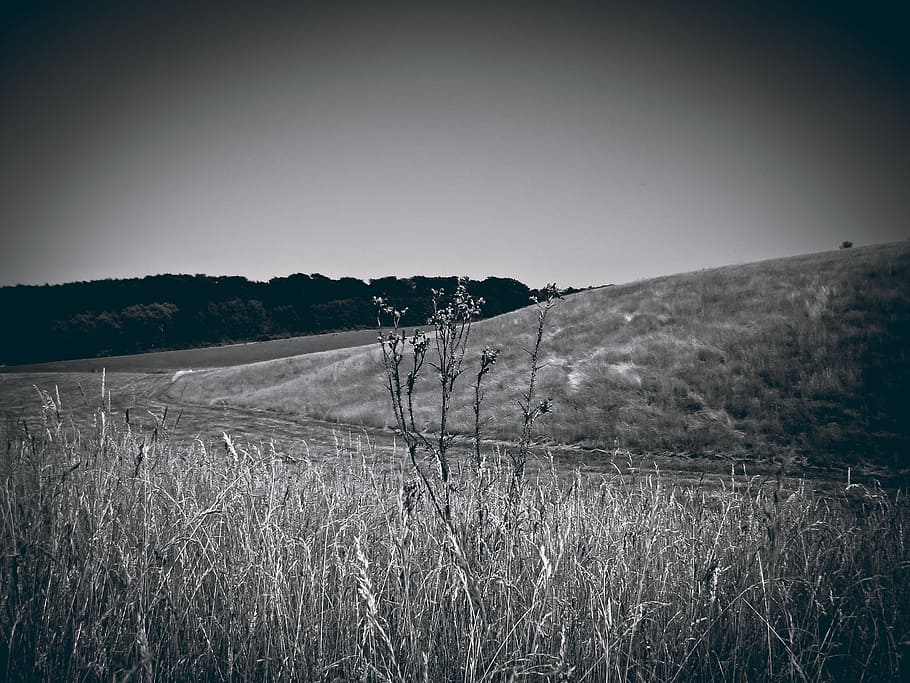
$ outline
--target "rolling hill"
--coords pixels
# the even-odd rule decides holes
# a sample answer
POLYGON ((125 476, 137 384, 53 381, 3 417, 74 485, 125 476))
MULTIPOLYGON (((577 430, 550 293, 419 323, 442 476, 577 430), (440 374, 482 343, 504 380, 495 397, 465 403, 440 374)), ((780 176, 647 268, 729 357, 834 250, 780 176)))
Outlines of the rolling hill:
MULTIPOLYGON (((910 243, 905 242, 786 258, 680 274, 578 293, 566 298, 552 311, 542 347, 544 366, 539 375, 540 395, 553 397, 555 410, 539 422, 541 434, 559 442, 597 448, 623 447, 633 451, 747 457, 803 456, 817 463, 870 461, 893 467, 906 467, 910 425, 905 389, 910 383, 910 243)), ((256 407, 372 426, 389 426, 391 420, 377 344, 179 375, 165 391, 168 398, 194 403, 256 407)), ((486 436, 513 439, 520 429, 516 399, 525 382, 536 312, 530 307, 476 323, 471 335, 474 358, 486 343, 501 348, 500 358, 485 385, 486 436)), ((455 431, 471 432, 473 421, 468 393, 470 373, 461 378, 462 395, 450 424, 455 431)), ((427 428, 433 429, 435 398, 432 378, 423 378, 417 414, 427 428)))

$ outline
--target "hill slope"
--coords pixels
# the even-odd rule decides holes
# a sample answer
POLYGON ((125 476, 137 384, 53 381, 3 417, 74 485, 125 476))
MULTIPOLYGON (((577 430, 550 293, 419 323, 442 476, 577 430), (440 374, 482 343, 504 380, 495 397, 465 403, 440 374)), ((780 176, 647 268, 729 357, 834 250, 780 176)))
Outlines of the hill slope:
MULTIPOLYGON (((800 453, 819 460, 873 460, 901 468, 910 439, 910 416, 902 393, 910 378, 910 246, 907 242, 753 263, 671 276, 571 295, 552 312, 542 351, 546 365, 540 375, 540 394, 555 399, 555 413, 539 423, 544 434, 559 441, 606 448, 618 445, 638 451, 769 456, 783 452, 800 453)), ((200 403, 228 402, 382 427, 391 421, 376 346, 366 346, 179 376, 166 391, 171 398, 200 403)), ((531 307, 477 323, 471 338, 474 352, 489 343, 503 350, 486 387, 487 435, 513 439, 519 432, 515 399, 523 386, 535 315, 531 307)), ((455 430, 470 431, 472 418, 467 393, 470 375, 462 377, 464 397, 452 423, 455 430)), ((433 384, 426 379, 419 416, 432 428, 433 384)))

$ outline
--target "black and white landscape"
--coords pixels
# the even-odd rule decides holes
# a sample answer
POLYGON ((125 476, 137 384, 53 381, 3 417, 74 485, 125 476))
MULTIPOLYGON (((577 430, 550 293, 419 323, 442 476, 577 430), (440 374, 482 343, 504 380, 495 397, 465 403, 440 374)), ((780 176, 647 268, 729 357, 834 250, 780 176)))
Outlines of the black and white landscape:
POLYGON ((910 439, 910 220, 905 187, 910 171, 910 20, 905 9, 881 3, 419 3, 29 2, 14 0, 0 8, 0 512, 0 680, 562 681, 897 681, 910 677, 910 511, 906 500, 910 439))

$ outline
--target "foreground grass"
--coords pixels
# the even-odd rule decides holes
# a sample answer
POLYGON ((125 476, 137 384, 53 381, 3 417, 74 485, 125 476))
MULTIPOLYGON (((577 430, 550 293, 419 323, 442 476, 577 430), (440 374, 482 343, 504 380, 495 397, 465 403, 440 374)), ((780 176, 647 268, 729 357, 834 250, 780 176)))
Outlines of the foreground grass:
POLYGON ((910 550, 907 509, 902 498, 853 488, 855 496, 815 497, 803 483, 733 480, 713 489, 682 488, 660 477, 639 478, 629 472, 606 478, 544 476, 529 486, 515 509, 507 504, 507 482, 494 477, 479 487, 468 473, 454 499, 454 532, 444 529, 395 463, 371 463, 369 448, 338 450, 322 464, 291 461, 274 447, 241 447, 230 442, 176 446, 132 430, 99 409, 92 429, 80 432, 59 419, 49 402, 41 432, 11 422, 4 429, 0 459, 0 584, 0 678, 11 680, 633 680, 897 680, 907 675, 910 632, 910 550))

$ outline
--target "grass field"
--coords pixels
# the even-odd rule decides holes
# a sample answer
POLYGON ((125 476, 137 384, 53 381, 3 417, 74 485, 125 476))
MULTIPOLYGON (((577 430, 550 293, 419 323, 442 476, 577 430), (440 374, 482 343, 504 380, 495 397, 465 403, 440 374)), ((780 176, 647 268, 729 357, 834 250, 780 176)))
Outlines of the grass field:
POLYGON ((808 481, 730 476, 709 487, 683 485, 674 479, 619 467, 599 476, 565 476, 544 467, 513 503, 494 451, 484 481, 464 474, 453 497, 453 526, 445 526, 419 494, 399 452, 373 453, 366 444, 339 444, 316 460, 291 458, 282 446, 166 440, 117 418, 89 396, 90 424, 80 429, 46 401, 38 429, 5 422, 0 457, 0 516, 3 554, 0 566, 0 678, 12 681, 56 680, 497 681, 522 680, 577 681, 906 681, 910 651, 910 541, 906 497, 856 486, 821 496, 808 481))
MULTIPOLYGON (((555 411, 543 428, 555 441, 609 450, 617 446, 638 452, 795 459, 820 463, 873 461, 897 470, 905 468, 910 429, 903 389, 910 381, 910 243, 902 243, 789 258, 667 277, 571 295, 554 310, 544 342, 540 390, 554 399, 555 411)), ((200 404, 256 407, 381 428, 391 421, 376 344, 202 372, 179 377, 166 391, 166 397, 200 404)), ((488 435, 510 440, 517 436, 515 398, 523 385, 535 313, 530 308, 477 323, 472 333, 473 357, 487 343, 503 349, 487 387, 488 435)), ((466 382, 450 426, 470 433, 472 417, 466 382)), ((418 405, 418 418, 431 430, 436 416, 432 399, 418 405)), ((428 379, 420 389, 427 398, 435 391, 428 379)))
POLYGON ((150 433, 154 431, 160 439, 178 443, 199 442, 206 445, 219 442, 225 432, 245 442, 266 444, 273 440, 294 458, 318 457, 333 450, 339 440, 352 445, 368 438, 378 450, 389 450, 393 440, 390 434, 379 432, 365 433, 362 429, 264 410, 231 406, 201 405, 159 400, 158 393, 169 383, 171 375, 121 372, 112 374, 39 372, 0 374, 0 420, 40 431, 43 420, 42 406, 51 401, 77 429, 91 428, 95 417, 91 406, 99 406, 102 383, 105 387, 104 405, 109 419, 150 433))

